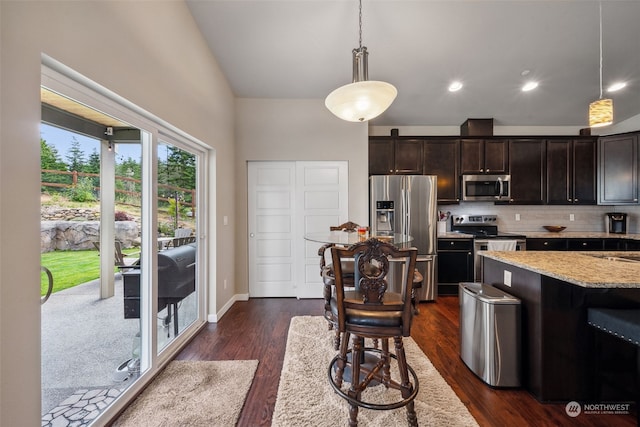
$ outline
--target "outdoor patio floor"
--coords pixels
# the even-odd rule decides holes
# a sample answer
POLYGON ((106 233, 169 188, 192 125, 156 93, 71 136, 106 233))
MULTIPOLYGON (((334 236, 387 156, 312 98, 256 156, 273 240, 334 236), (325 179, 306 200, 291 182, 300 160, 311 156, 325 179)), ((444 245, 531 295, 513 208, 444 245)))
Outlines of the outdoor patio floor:
MULTIPOLYGON (((81 426, 86 425, 123 390, 131 383, 131 379, 122 381, 122 374, 118 375, 118 369, 123 363, 132 358, 136 335, 139 330, 139 319, 124 319, 123 282, 121 274, 116 274, 115 296, 105 299, 100 299, 99 279, 52 294, 48 301, 42 305, 41 329, 42 355, 42 404, 43 426, 51 424, 52 413, 59 414, 66 407, 77 407, 76 421, 68 425, 81 426), (88 395, 86 401, 81 398, 88 395), (88 408, 82 411, 82 405, 88 408)), ((180 329, 195 319, 195 294, 190 294, 179 307, 180 329)), ((159 320, 158 339, 165 341, 173 338, 173 326, 163 327, 159 320), (167 331, 171 331, 171 337, 167 338, 167 331)))

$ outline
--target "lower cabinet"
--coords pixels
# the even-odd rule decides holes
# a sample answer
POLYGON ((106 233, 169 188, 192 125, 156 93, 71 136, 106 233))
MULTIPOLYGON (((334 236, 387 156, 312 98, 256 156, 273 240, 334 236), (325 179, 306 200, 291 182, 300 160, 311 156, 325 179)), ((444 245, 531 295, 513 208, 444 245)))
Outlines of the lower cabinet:
POLYGON ((526 248, 530 251, 542 251, 546 250, 553 251, 621 251, 640 250, 640 241, 631 240, 620 238, 528 238, 526 242, 526 248))
POLYGON ((446 239, 442 238, 438 240, 438 263, 437 267, 438 287, 438 295, 458 295, 458 284, 461 282, 470 282, 474 280, 474 272, 473 239, 446 239))
POLYGON ((567 239, 561 238, 551 238, 547 239, 541 238, 526 238, 526 247, 528 251, 540 251, 545 250, 554 251, 552 250, 558 251, 567 250, 567 239))
POLYGON ((604 239, 599 239, 568 239, 568 250, 573 251, 600 251, 604 250, 604 239))

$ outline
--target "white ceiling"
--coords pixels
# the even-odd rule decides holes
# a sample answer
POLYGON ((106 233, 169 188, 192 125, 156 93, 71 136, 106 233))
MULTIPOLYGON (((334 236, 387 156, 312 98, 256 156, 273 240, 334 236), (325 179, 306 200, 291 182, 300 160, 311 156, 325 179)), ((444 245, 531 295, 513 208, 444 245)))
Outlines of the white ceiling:
MULTIPOLYGON (((370 124, 381 126, 421 126, 459 125, 468 118, 494 118, 497 126, 587 126, 588 104, 599 97, 599 2, 591 0, 516 1, 454 0, 443 1, 419 0, 363 0, 363 44, 369 50, 369 79, 388 81, 398 88, 398 96, 392 106, 370 124), (538 90, 526 93, 519 91, 525 79, 520 73, 530 69, 528 77, 540 82, 538 90), (447 92, 447 85, 454 79, 461 79, 465 86, 457 93, 447 92)), ((186 0, 201 31, 238 97, 292 99, 325 98, 328 93, 351 80, 351 50, 358 46, 358 2, 354 0, 186 0)), ((605 95, 614 99, 614 122, 640 114, 640 0, 603 0, 603 83, 605 87, 615 80, 625 80, 629 85, 622 91, 605 95)))

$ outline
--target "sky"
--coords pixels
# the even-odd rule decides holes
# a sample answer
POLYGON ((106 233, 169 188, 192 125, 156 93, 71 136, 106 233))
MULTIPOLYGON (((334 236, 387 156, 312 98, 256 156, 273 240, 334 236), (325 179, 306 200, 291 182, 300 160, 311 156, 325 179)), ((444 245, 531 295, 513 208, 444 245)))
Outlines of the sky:
MULTIPOLYGON (((67 155, 74 137, 80 142, 80 146, 85 155, 85 161, 94 149, 100 154, 100 141, 96 139, 72 132, 56 127, 41 123, 40 128, 40 132, 41 138, 45 140, 47 144, 57 149, 60 160, 67 162, 67 155)), ((135 160, 139 161, 141 148, 139 144, 116 144, 116 162, 123 161, 130 157, 135 160)))

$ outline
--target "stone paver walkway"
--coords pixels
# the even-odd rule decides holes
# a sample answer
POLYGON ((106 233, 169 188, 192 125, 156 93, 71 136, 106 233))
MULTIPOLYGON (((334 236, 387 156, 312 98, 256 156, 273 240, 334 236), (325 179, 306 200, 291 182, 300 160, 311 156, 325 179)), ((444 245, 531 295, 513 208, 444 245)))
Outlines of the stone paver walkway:
POLYGON ((85 389, 77 390, 73 395, 68 398, 42 417, 41 427, 80 427, 87 426, 109 405, 121 394, 122 390, 114 387, 109 389, 97 389, 89 390, 85 389))

